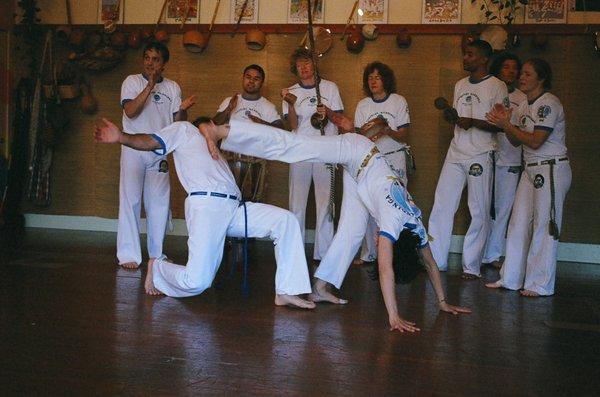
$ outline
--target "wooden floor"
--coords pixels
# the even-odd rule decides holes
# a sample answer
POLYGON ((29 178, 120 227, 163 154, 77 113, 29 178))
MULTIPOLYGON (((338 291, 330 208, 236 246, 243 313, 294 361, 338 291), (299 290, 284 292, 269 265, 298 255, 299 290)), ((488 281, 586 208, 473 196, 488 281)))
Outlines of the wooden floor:
MULTIPOLYGON (((552 396, 600 395, 600 265, 559 263, 555 297, 524 300, 515 292, 485 290, 482 281, 461 281, 458 255, 443 278, 450 302, 472 307, 472 315, 457 317, 438 312, 432 289, 423 275, 410 285, 398 287, 399 307, 406 318, 416 321, 422 330, 418 336, 388 332, 387 317, 377 283, 370 280, 366 267, 351 267, 341 294, 350 300, 348 306, 320 305, 313 312, 274 307, 274 258, 269 242, 253 242, 251 249, 251 295, 247 298, 241 297, 239 277, 225 284, 225 289, 212 289, 197 297, 184 299, 145 296, 141 282, 146 270, 126 271, 115 266, 114 234, 29 229, 27 246, 20 258, 5 260, 0 270, 0 395, 203 395, 207 394, 274 395, 357 395, 552 396)), ((184 237, 168 237, 165 251, 177 261, 186 261, 186 245, 184 237)), ((484 279, 496 280, 498 271, 485 268, 484 279)))

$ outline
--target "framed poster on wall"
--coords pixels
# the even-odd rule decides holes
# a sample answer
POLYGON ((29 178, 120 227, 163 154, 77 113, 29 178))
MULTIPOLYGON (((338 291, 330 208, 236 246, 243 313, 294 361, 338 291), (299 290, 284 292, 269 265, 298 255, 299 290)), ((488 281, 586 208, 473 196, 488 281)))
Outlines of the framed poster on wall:
POLYGON ((119 24, 123 24, 124 9, 122 0, 99 0, 98 5, 98 24, 105 24, 108 22, 113 21, 119 24))
POLYGON ((461 18, 461 0, 423 0, 422 11, 422 24, 460 24, 461 18))
POLYGON ((358 23, 363 24, 376 24, 380 23, 383 24, 387 23, 388 19, 388 0, 360 0, 359 2, 358 23))
POLYGON ((243 9, 243 15, 240 23, 254 24, 258 23, 258 14, 259 0, 231 0, 230 23, 237 23, 238 20, 243 9), (247 5, 244 8, 244 3, 247 5))
POLYGON ((566 23, 567 17, 567 0, 530 0, 525 10, 525 23, 535 24, 558 23, 566 23))
POLYGON ((199 0, 170 0, 165 13, 166 23, 171 24, 181 24, 184 18, 186 19, 185 23, 199 24, 199 0))
MULTIPOLYGON (((288 0, 288 23, 308 23, 308 0, 288 0)), ((312 14, 313 18, 313 23, 324 23, 324 0, 312 0, 311 3, 313 10, 312 14)))

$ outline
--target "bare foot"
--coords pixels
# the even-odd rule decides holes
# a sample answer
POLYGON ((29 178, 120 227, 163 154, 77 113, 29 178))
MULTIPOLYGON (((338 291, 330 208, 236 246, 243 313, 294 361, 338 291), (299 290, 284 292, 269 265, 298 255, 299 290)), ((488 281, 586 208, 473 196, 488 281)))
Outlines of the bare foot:
POLYGON ((470 281, 474 280, 477 280, 481 277, 476 275, 464 272, 461 274, 461 278, 464 280, 468 280, 470 281))
POLYGON ((148 266, 147 273, 145 281, 145 290, 147 294, 152 295, 164 295, 162 292, 157 289, 156 288, 153 282, 153 268, 155 260, 156 259, 150 259, 148 262, 148 266))
POLYGON ((119 265, 124 268, 126 269, 130 269, 134 270, 139 268, 139 264, 138 264, 135 262, 127 262, 125 263, 120 263, 119 265))
POLYGON ((493 289, 497 289, 503 287, 499 279, 498 281, 491 283, 487 283, 486 282, 485 287, 493 289))
POLYGON ((313 302, 330 302, 330 303, 343 305, 348 303, 348 301, 344 299, 340 299, 328 291, 326 282, 317 279, 313 286, 313 292, 308 295, 308 299, 313 302))
POLYGON ((365 263, 361 258, 357 258, 353 260, 352 264, 355 265, 363 265, 365 263))
POLYGON ((520 291, 520 294, 525 297, 539 297, 540 295, 540 294, 534 291, 528 290, 525 289, 525 290, 520 291))
POLYGON ((276 294, 275 301, 275 305, 280 306, 286 306, 286 305, 300 308, 305 309, 313 309, 317 306, 313 302, 303 299, 296 295, 276 294))

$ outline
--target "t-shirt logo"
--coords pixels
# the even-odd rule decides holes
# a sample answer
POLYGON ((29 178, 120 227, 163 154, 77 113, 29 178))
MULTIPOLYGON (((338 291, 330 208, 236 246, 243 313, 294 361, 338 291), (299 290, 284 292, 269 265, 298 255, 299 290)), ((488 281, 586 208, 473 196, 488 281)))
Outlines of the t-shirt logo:
POLYGON ((161 160, 159 164, 159 170, 157 170, 161 173, 168 173, 168 170, 169 168, 167 160, 161 160))
POLYGON ((543 119, 549 116, 547 115, 550 115, 551 111, 551 110, 550 106, 546 105, 543 105, 538 108, 537 114, 540 119, 543 119))
POLYGON ((375 118, 380 119, 384 121, 389 125, 389 122, 386 117, 381 114, 380 114, 375 118))
POLYGON ((539 189, 543 187, 544 183, 544 179, 543 175, 539 174, 536 174, 534 178, 533 184, 536 189, 539 189))
POLYGON ((465 98, 465 100, 467 103, 471 103, 472 101, 472 97, 473 96, 469 95, 465 98))
POLYGON ((244 116, 250 116, 251 114, 250 110, 246 110, 244 114, 246 115, 244 116))
POLYGON ((521 115, 521 119, 520 117, 519 123, 521 127, 525 127, 526 125, 527 118, 524 114, 522 117, 521 115))
POLYGON ((317 99, 315 97, 311 97, 309 101, 310 101, 311 105, 312 104, 316 103, 317 99))
POLYGON ((160 95, 158 94, 154 94, 153 97, 154 101, 157 102, 160 100, 160 95))
POLYGON ((481 164, 477 163, 473 163, 470 167, 469 171, 469 175, 477 177, 483 174, 483 168, 481 164))
POLYGON ((505 97, 503 101, 503 103, 506 108, 510 108, 510 102, 508 97, 505 97))
POLYGON ((394 207, 399 209, 406 214, 412 217, 419 218, 421 215, 420 209, 416 206, 411 196, 402 185, 400 181, 395 178, 390 187, 390 192, 388 198, 388 202, 391 197, 391 203, 394 207))

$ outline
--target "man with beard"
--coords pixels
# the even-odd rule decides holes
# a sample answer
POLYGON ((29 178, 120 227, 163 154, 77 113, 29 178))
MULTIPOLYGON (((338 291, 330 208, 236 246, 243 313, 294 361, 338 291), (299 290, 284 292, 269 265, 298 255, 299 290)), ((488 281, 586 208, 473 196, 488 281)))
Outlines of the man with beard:
POLYGON ((440 270, 447 271, 454 217, 459 205, 462 192, 466 183, 468 191, 468 205, 471 217, 471 221, 464 240, 462 259, 463 279, 472 280, 480 278, 480 270, 489 228, 491 196, 493 152, 496 148, 495 133, 501 130, 485 120, 486 113, 490 111, 496 103, 502 103, 508 108, 508 91, 505 83, 488 73, 488 62, 492 54, 492 49, 488 42, 476 40, 466 46, 463 58, 463 68, 470 74, 455 84, 453 106, 457 110, 459 118, 454 127, 454 137, 451 142, 436 188, 434 204, 429 221, 429 232, 432 237, 431 250, 440 270))
POLYGON ((236 94, 223 100, 219 107, 217 115, 213 119, 215 123, 220 124, 226 123, 230 120, 251 120, 268 124, 281 128, 283 127, 282 122, 273 103, 262 96, 261 89, 265 79, 265 73, 262 67, 253 63, 244 69, 242 83, 242 94, 236 94))

